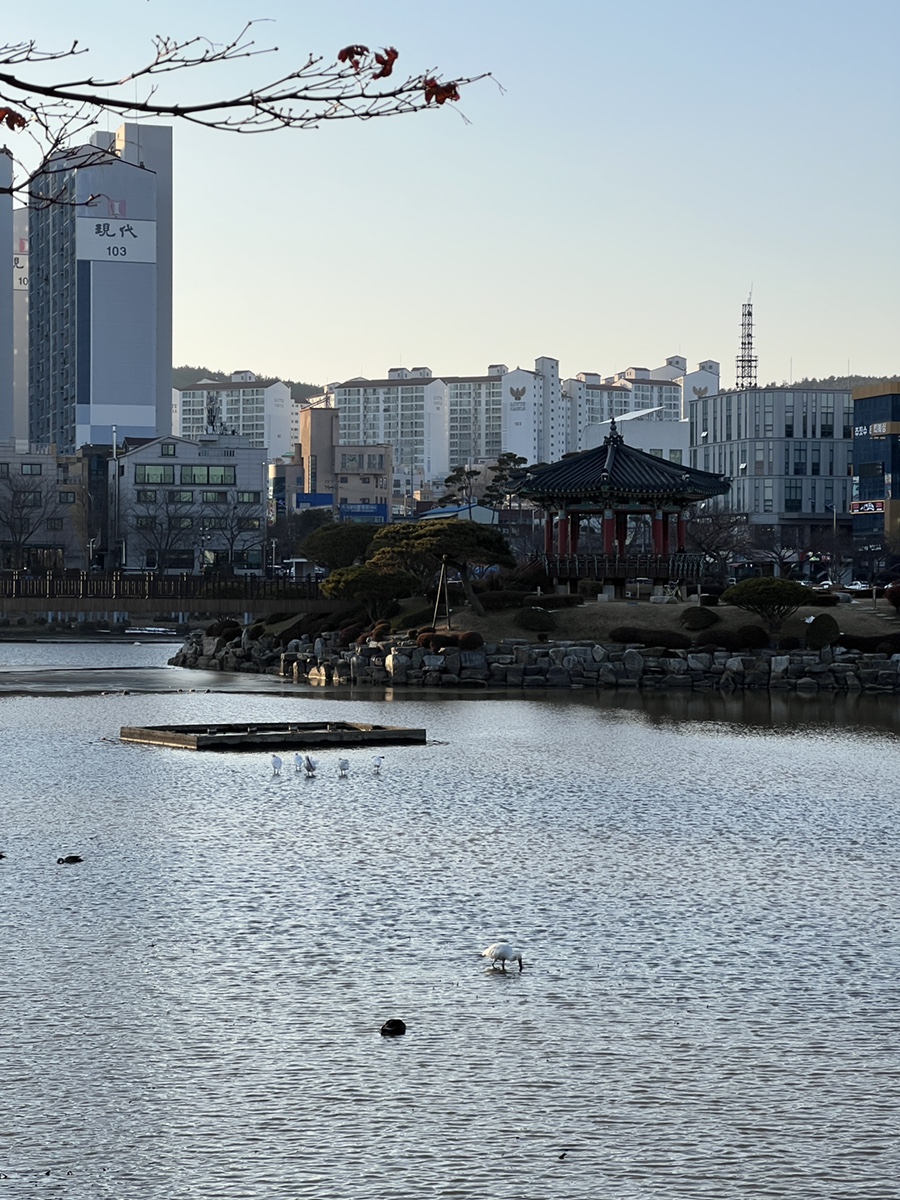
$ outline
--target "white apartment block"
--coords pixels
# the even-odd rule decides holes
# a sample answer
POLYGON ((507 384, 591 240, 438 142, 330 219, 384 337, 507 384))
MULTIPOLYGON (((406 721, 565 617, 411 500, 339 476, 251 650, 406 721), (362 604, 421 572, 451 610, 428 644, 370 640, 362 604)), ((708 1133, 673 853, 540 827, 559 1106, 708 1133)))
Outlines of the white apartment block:
POLYGON ((531 463, 558 461, 564 454, 585 448, 583 434, 586 427, 639 411, 647 411, 647 420, 681 421, 684 386, 718 388, 718 364, 709 361, 689 374, 686 361, 677 355, 655 370, 635 366, 608 378, 588 372, 562 382, 557 358, 537 357, 533 370, 492 363, 484 375, 435 377, 429 367, 391 368, 384 379, 355 378, 328 387, 319 403, 333 405, 340 413, 341 442, 359 444, 387 443, 394 447, 393 492, 407 495, 441 482, 456 466, 494 462, 501 453, 515 453, 531 463))
POLYGON ((270 460, 291 453, 294 443, 292 430, 293 404, 288 385, 278 381, 266 385, 251 371, 236 371, 226 382, 203 379, 182 390, 173 390, 173 430, 182 437, 191 438, 210 433, 234 435, 245 438, 255 447, 265 449, 270 460))

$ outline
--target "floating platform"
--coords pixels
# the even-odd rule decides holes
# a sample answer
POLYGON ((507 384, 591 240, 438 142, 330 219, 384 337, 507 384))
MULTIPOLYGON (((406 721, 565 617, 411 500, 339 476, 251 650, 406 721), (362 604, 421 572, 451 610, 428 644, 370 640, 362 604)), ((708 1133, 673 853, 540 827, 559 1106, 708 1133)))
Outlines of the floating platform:
POLYGON ((333 722, 291 722, 242 724, 201 724, 141 727, 121 727, 120 741, 192 750, 227 750, 252 751, 284 749, 288 750, 324 746, 375 746, 401 743, 422 744, 426 743, 426 731, 422 729, 337 721, 333 722))

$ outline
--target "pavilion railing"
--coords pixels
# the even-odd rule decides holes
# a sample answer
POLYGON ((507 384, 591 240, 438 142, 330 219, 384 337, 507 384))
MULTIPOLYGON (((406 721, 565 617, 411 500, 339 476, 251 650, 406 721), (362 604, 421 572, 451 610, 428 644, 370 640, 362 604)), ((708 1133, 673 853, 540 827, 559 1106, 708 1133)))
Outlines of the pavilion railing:
POLYGON ((559 556, 545 554, 538 556, 538 560, 550 576, 559 579, 617 579, 648 578, 656 580, 698 580, 704 571, 704 555, 683 553, 668 556, 646 555, 605 555, 583 554, 559 556))
POLYGON ((0 599, 97 600, 123 601, 140 599, 170 601, 177 606, 183 601, 222 599, 247 600, 314 600, 319 598, 318 584, 315 580, 298 582, 287 579, 267 579, 248 576, 226 576, 162 575, 154 573, 132 573, 114 572, 106 574, 75 572, 36 574, 15 571, 0 575, 0 599))

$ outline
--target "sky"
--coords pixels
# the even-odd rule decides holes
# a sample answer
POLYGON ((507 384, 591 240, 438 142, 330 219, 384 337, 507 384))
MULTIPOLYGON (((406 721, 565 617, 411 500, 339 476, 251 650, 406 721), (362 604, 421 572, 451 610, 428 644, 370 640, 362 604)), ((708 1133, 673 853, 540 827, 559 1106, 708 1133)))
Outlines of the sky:
POLYGON ((571 0, 455 0, 215 0, 127 0, 123 5, 45 0, 5 17, 5 37, 56 49, 74 37, 92 50, 86 68, 118 77, 147 58, 153 33, 227 41, 251 18, 259 45, 278 45, 278 54, 170 77, 165 96, 220 96, 267 79, 317 52, 329 57, 348 42, 396 47, 409 74, 435 66, 445 78, 492 73, 464 90, 460 104, 417 115, 247 137, 175 125, 174 361, 324 383, 361 375, 381 378, 390 366, 429 366, 436 375, 482 373, 491 362, 530 368, 540 354, 560 359, 562 377, 661 365, 670 354, 721 361, 723 386, 733 385, 743 305, 752 290, 760 381, 900 372, 898 261, 900 4, 895 0, 571 0))

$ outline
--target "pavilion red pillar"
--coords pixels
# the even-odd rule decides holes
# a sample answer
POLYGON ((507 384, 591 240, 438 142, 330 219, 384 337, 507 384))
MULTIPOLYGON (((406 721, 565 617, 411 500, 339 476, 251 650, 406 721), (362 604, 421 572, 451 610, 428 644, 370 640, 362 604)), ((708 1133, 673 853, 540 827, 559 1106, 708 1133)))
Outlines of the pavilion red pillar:
POLYGON ((544 525, 544 551, 547 556, 553 555, 553 533, 554 517, 552 511, 545 514, 544 525))
POLYGON ((662 521, 662 553, 664 557, 668 557, 671 553, 670 548, 671 520, 670 514, 663 512, 662 521))
POLYGON ((557 522, 558 546, 558 554, 561 558, 569 555, 569 518, 565 511, 561 511, 558 515, 557 522))
POLYGON ((605 555, 611 555, 614 553, 615 525, 614 512, 610 509, 606 509, 603 514, 602 525, 603 551, 605 555))
POLYGON ((677 521, 677 553, 685 553, 686 537, 686 523, 683 510, 678 512, 677 521))
POLYGON ((616 528, 616 540, 617 552, 621 555, 625 554, 627 538, 627 533, 628 517, 627 513, 619 512, 615 516, 616 528))
POLYGON ((655 510, 652 516, 652 543, 654 555, 659 556, 663 555, 663 516, 661 511, 655 510))
POLYGON ((573 555, 577 553, 580 534, 580 517, 576 514, 569 514, 569 537, 570 551, 573 555))

